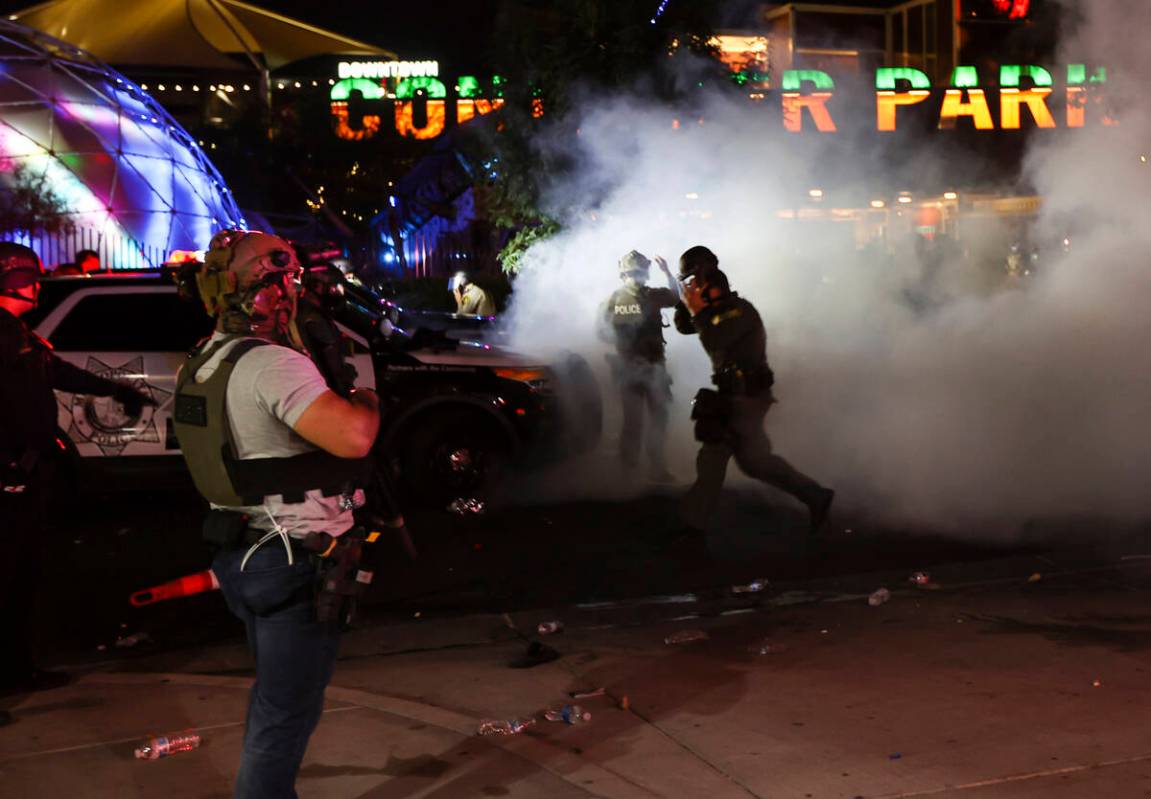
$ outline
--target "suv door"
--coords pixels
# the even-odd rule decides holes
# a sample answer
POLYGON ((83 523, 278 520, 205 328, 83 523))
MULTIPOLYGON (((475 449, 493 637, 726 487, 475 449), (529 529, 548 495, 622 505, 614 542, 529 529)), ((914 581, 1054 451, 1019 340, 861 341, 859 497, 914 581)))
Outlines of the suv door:
POLYGON ((154 398, 158 407, 145 407, 139 417, 127 417, 121 405, 110 398, 57 392, 58 422, 83 457, 114 457, 176 455, 179 450, 171 427, 170 410, 176 372, 190 349, 212 330, 212 320, 195 305, 179 298, 174 286, 151 286, 96 286, 79 290, 67 298, 37 326, 37 332, 49 341, 61 358, 102 376, 127 381, 154 398))

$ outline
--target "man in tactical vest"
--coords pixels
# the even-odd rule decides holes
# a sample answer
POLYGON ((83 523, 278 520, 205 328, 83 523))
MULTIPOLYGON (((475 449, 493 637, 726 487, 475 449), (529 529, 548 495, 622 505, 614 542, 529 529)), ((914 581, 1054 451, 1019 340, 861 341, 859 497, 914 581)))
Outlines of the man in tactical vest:
POLYGON ((716 390, 701 389, 693 403, 696 437, 702 445, 697 457, 697 480, 683 500, 683 518, 689 532, 697 534, 707 529, 719 500, 729 460, 733 457, 744 473, 794 496, 809 508, 810 532, 816 536, 825 526, 834 493, 792 467, 787 461, 774 453, 764 429, 765 416, 775 400, 772 391, 774 379, 766 357, 766 331, 754 306, 730 290, 726 275, 718 267, 718 259, 707 247, 697 246, 686 251, 680 260, 683 301, 676 307, 675 324, 680 333, 698 336, 713 365, 712 381, 716 390))
POLYGON ((351 513, 359 500, 356 489, 379 426, 378 397, 371 391, 354 390, 346 399, 331 390, 310 357, 287 345, 296 311, 300 266, 291 245, 274 235, 226 230, 214 238, 196 280, 199 296, 217 322, 215 333, 193 354, 178 375, 174 417, 177 436, 194 481, 212 507, 204 528, 205 538, 219 548, 212 569, 231 610, 244 622, 256 665, 235 797, 295 797, 294 782, 309 738, 321 715, 324 691, 333 671, 345 595, 371 575, 357 570, 360 543, 351 513))
MULTIPOLYGON (((0 637, 6 653, 0 661, 0 693, 53 688, 68 681, 66 675, 41 671, 34 666, 32 648, 33 600, 39 585, 44 519, 53 455, 60 450, 56 442, 57 403, 53 390, 112 397, 123 405, 126 417, 138 420, 145 404, 155 404, 152 398, 131 386, 97 376, 55 356, 50 345, 29 329, 20 317, 36 307, 43 269, 39 257, 28 247, 10 242, 0 242, 0 447, 0 517, 4 530, 4 553, 0 560, 0 637)), ((0 724, 7 716, 0 712, 0 724)))
POLYGON ((621 397, 622 421, 619 443, 621 463, 630 472, 638 464, 644 431, 643 416, 646 406, 649 418, 646 445, 651 480, 670 483, 673 479, 666 467, 665 445, 671 382, 666 365, 662 310, 676 306, 678 299, 677 285, 665 261, 657 255, 656 262, 668 281, 669 288, 652 288, 647 286, 651 260, 633 249, 619 261, 619 274, 624 285, 613 293, 604 305, 600 320, 600 337, 616 346, 616 353, 609 357, 621 397))

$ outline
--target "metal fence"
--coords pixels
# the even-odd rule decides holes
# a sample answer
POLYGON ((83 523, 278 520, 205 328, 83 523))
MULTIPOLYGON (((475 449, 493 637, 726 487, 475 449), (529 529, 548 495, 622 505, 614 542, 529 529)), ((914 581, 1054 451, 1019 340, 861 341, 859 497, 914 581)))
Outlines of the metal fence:
POLYGON ((29 246, 37 252, 48 271, 63 263, 74 262, 75 254, 81 250, 92 250, 98 254, 102 269, 127 270, 157 268, 166 261, 169 253, 165 249, 129 238, 90 228, 78 227, 71 232, 56 234, 9 234, 2 238, 29 246))

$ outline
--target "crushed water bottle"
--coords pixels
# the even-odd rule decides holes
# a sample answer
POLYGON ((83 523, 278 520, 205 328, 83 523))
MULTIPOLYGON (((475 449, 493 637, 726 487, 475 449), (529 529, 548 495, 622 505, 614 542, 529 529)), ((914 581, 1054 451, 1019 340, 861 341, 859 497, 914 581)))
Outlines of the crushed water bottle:
POLYGON ((665 644, 672 645, 688 643, 703 640, 707 640, 709 637, 705 631, 696 629, 689 629, 680 631, 670 635, 665 638, 665 644))
POLYGON ((540 622, 537 628, 537 633, 540 635, 545 635, 560 632, 565 628, 562 622, 557 620, 540 622))
POLYGON ((485 504, 483 500, 476 498, 459 498, 451 502, 448 507, 448 511, 462 516, 470 514, 482 514, 485 509, 485 504))
POLYGON ((870 606, 875 607, 879 606, 889 601, 891 597, 890 591, 886 587, 881 587, 872 593, 868 598, 868 602, 870 606))
POLYGON ((591 716, 590 712, 584 711, 580 705, 566 704, 559 710, 546 710, 543 717, 548 721, 557 722, 561 721, 567 724, 572 725, 586 723, 591 720, 591 716))
POLYGON ((534 719, 513 719, 511 720, 484 720, 480 722, 478 729, 478 734, 482 736, 497 735, 513 735, 521 733, 536 722, 534 719))
POLYGON ((154 760, 180 752, 192 750, 198 748, 201 743, 200 735, 192 733, 153 737, 135 749, 135 758, 140 759, 154 760))

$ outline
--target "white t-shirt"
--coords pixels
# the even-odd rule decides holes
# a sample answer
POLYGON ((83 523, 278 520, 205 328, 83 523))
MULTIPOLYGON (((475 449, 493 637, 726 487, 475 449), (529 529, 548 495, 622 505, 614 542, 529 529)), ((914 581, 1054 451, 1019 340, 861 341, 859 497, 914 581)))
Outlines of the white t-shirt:
MULTIPOLYGON (((329 388, 316 366, 306 355, 285 346, 268 344, 250 350, 234 365, 227 389, 228 420, 239 459, 289 457, 317 450, 292 429, 304 411, 329 388)), ((304 502, 285 504, 279 495, 267 497, 263 506, 227 507, 250 515, 252 526, 267 530, 274 529, 270 516, 289 533, 301 536, 309 532, 325 532, 337 537, 354 525, 352 510, 344 509, 341 496, 324 497, 319 490, 306 492, 304 502)), ((198 370, 195 376, 196 383, 206 382, 235 343, 226 345, 198 370)), ((227 335, 216 331, 205 346, 211 346, 227 335)), ((356 489, 355 505, 363 505, 363 493, 356 489)))

